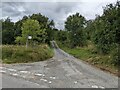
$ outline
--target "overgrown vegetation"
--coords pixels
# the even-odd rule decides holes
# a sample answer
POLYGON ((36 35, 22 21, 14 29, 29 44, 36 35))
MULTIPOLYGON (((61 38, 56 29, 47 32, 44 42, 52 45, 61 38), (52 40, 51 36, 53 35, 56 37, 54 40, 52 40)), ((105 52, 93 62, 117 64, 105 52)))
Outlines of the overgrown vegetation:
POLYGON ((81 60, 82 60, 96 66, 101 69, 104 70, 108 71, 117 75, 118 73, 118 65, 117 67, 115 62, 117 61, 113 62, 113 57, 116 58, 112 55, 116 54, 113 50, 114 54, 108 54, 104 55, 97 53, 97 49, 95 49, 94 43, 93 45, 90 41, 89 44, 90 45, 82 47, 70 48, 64 45, 59 42, 57 42, 60 48, 64 50, 66 52, 81 60))
MULTIPOLYGON (((55 40, 59 42, 60 47, 69 53, 74 55, 74 56, 94 64, 99 65, 104 68, 107 68, 103 66, 113 67, 117 68, 120 64, 120 52, 119 54, 120 46, 120 1, 117 1, 116 4, 110 4, 103 8, 103 15, 99 16, 99 15, 93 20, 86 20, 84 16, 83 16, 78 13, 68 16, 65 22, 65 29, 63 30, 59 30, 54 27, 54 22, 53 20, 49 20, 49 18, 39 13, 37 14, 33 14, 28 16, 24 16, 22 19, 15 23, 13 22, 8 18, 5 20, 0 20, 2 23, 2 38, 3 44, 17 44, 17 43, 25 45, 26 42, 27 44, 27 36, 29 36, 29 35, 33 37, 29 42, 33 46, 45 43, 49 45, 51 40, 55 40)), ((11 47, 11 50, 10 55, 13 50, 11 47)), ((18 51, 22 52, 19 48, 18 51)), ((3 48, 4 52, 5 51, 3 46, 3 48)), ((28 51, 23 52, 24 53, 28 51)), ((14 55, 15 54, 11 55, 14 56, 14 55)))
POLYGON ((30 47, 26 48, 23 44, 23 46, 9 45, 3 45, 2 48, 2 57, 3 63, 9 63, 7 64, 14 63, 24 63, 33 62, 42 61, 50 58, 53 57, 53 53, 54 54, 52 50, 48 45, 44 44, 45 45, 41 45, 34 47, 30 47))
POLYGON ((17 37, 16 40, 17 43, 25 44, 27 42, 28 38, 28 36, 29 36, 33 37, 31 38, 31 42, 35 43, 33 44, 38 43, 45 43, 47 37, 45 36, 47 36, 46 29, 40 29, 41 26, 40 26, 38 21, 37 20, 27 19, 23 24, 21 28, 22 32, 22 35, 17 37))
MULTIPOLYGON (((4 20, 0 20, 1 23, 2 21, 2 44, 15 44, 19 42, 20 41, 24 42, 26 37, 22 38, 20 37, 23 37, 23 32, 27 31, 25 30, 26 29, 22 30, 22 27, 25 27, 29 32, 30 30, 33 34, 34 30, 36 33, 35 29, 37 28, 37 33, 39 34, 36 36, 40 38, 34 38, 34 42, 35 41, 39 42, 39 44, 43 42, 44 41, 44 43, 50 44, 50 41, 54 39, 53 38, 54 34, 53 36, 55 30, 54 26, 54 22, 53 20, 49 20, 49 18, 39 13, 38 14, 34 14, 27 16, 25 16, 20 20, 14 23, 14 21, 13 23, 9 17, 8 18, 4 20), (43 38, 44 38, 46 39, 43 40, 43 38)), ((28 33, 28 32, 26 33, 32 35, 31 34, 30 32, 28 33)))
POLYGON ((85 22, 85 18, 81 15, 79 13, 75 13, 77 14, 68 17, 65 23, 65 29, 68 33, 68 42, 70 43, 70 47, 73 48, 77 46, 84 46, 86 41, 85 37, 84 28, 85 22))
POLYGON ((56 38, 56 40, 59 44, 59 45, 62 49, 78 58, 82 59, 88 62, 93 63, 98 66, 103 67, 101 68, 108 69, 105 67, 109 67, 109 70, 112 69, 115 71, 120 65, 120 52, 119 54, 120 46, 120 3, 119 1, 115 3, 117 4, 110 4, 105 7, 103 11, 103 15, 99 16, 99 15, 93 20, 88 20, 88 21, 82 16, 77 13, 68 17, 65 23, 65 30, 63 31, 58 31, 57 34, 58 38, 56 38), (91 45, 92 47, 92 48, 90 47, 91 45))
POLYGON ((12 21, 8 16, 8 18, 4 20, 0 20, 1 23, 2 21, 2 45, 3 43, 2 52, 2 57, 3 63, 24 63, 29 62, 42 61, 46 59, 51 58, 53 56, 53 52, 49 47, 50 45, 50 42, 53 38, 53 33, 55 28, 54 27, 54 22, 53 20, 49 20, 49 18, 39 13, 38 14, 28 15, 30 16, 25 16, 20 20, 16 22, 12 22, 12 21), (30 39, 28 38, 31 37, 30 39), (48 45, 49 45, 49 46, 45 46, 48 45), (26 44, 26 48, 25 46, 26 44), (44 44, 46 45, 43 45, 44 44))
POLYGON ((118 51, 120 47, 120 37, 119 39, 120 33, 120 24, 119 26, 120 20, 119 16, 120 14, 120 2, 117 2, 115 5, 111 4, 106 6, 104 10, 103 15, 101 16, 96 17, 96 19, 90 24, 93 24, 94 30, 93 28, 91 39, 95 45, 99 54, 112 54, 112 56, 114 52, 114 56, 113 57, 115 58, 112 58, 113 64, 118 66, 119 64, 118 51))

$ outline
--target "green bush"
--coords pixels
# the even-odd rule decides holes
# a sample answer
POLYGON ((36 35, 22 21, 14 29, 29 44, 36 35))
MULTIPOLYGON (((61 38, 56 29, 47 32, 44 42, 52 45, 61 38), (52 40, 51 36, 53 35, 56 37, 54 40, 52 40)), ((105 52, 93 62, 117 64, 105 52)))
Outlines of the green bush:
POLYGON ((113 50, 112 49, 110 55, 111 53, 111 59, 112 57, 111 62, 112 64, 116 66, 119 66, 120 65, 119 61, 120 62, 119 58, 120 52, 119 53, 120 47, 118 44, 113 50))

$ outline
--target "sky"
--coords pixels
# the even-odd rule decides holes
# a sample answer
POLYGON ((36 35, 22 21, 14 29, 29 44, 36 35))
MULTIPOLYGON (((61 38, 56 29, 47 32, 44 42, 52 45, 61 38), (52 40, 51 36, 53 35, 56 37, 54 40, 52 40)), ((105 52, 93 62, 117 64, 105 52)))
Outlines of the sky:
POLYGON ((69 15, 75 14, 77 12, 81 14, 83 16, 88 20, 93 19, 95 19, 96 15, 102 15, 103 13, 103 7, 111 3, 115 4, 117 0, 2 0, 2 4, 0 4, 0 12, 2 12, 2 17, 0 14, 1 18, 6 19, 4 18, 10 17, 10 20, 11 18, 13 22, 15 22, 22 18, 25 15, 32 15, 34 13, 41 13, 41 14, 46 16, 51 19, 49 20, 54 20, 55 24, 55 27, 59 29, 64 29, 64 23, 69 15), (2 11, 1 10, 2 8, 2 11))

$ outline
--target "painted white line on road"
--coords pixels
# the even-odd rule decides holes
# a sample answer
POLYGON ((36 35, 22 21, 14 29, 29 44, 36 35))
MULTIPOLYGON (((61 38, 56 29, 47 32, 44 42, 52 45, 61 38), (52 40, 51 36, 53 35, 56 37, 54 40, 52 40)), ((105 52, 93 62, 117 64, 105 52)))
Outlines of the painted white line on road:
POLYGON ((11 75, 15 76, 19 76, 18 75, 17 73, 15 73, 11 75))
POLYGON ((48 83, 51 84, 53 82, 49 81, 48 83))
POLYGON ((52 79, 56 79, 56 77, 49 77, 52 79))
POLYGON ((20 71, 20 73, 31 73, 28 71, 20 71))
POLYGON ((48 81, 45 79, 39 79, 46 82, 48 81))
POLYGON ((44 76, 41 74, 34 74, 37 76, 44 76))
POLYGON ((16 72, 18 70, 13 69, 9 69, 7 70, 16 72))
POLYGON ((92 88, 100 88, 96 85, 93 85, 92 88))
POLYGON ((102 86, 98 86, 100 87, 99 88, 104 89, 106 88, 102 86))
POLYGON ((0 69, 0 73, 5 73, 7 71, 1 70, 0 69))
POLYGON ((74 80, 74 84, 77 84, 79 82, 75 81, 74 80))
POLYGON ((56 77, 53 77, 53 79, 56 79, 56 77))
POLYGON ((46 75, 43 74, 42 76, 44 77, 46 75))

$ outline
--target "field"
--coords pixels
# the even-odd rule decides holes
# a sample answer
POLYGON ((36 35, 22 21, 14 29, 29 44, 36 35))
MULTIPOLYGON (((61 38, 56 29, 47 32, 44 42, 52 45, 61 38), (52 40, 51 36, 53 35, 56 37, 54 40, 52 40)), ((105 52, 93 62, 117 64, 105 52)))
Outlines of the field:
POLYGON ((54 54, 52 49, 47 45, 45 44, 40 45, 35 47, 30 47, 26 48, 25 46, 11 45, 3 45, 2 48, 2 62, 5 63, 9 64, 14 63, 24 63, 33 62, 42 61, 50 58, 53 57, 53 53, 54 54))

